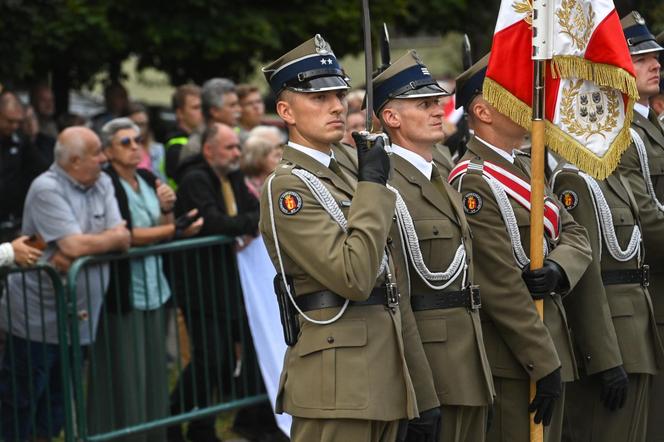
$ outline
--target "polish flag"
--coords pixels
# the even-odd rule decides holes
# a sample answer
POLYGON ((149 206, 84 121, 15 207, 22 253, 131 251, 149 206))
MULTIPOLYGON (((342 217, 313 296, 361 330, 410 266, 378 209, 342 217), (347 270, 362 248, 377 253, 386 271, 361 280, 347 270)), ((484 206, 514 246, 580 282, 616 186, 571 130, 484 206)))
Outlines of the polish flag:
MULTIPOLYGON (((634 102, 638 97, 631 59, 614 4, 606 0, 552 0, 553 14, 553 58, 547 62, 546 77, 546 145, 567 160, 598 179, 603 179, 614 170, 631 141, 629 132, 634 102)), ((533 89, 532 30, 533 0, 503 0, 500 7, 483 92, 484 97, 497 109, 528 130, 531 126, 533 89)))

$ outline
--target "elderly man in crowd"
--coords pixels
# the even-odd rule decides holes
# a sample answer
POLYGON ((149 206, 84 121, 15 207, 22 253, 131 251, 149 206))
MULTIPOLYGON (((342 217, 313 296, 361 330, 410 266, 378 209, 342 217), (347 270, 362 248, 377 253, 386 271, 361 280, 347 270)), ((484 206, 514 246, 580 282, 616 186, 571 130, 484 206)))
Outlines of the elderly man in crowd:
MULTIPOLYGON (((235 83, 229 79, 225 78, 214 78, 204 82, 201 93, 201 102, 203 115, 206 127, 214 123, 219 123, 230 126, 232 128, 238 124, 241 113, 241 108, 235 83)), ((179 160, 180 164, 188 158, 201 152, 202 142, 202 135, 199 133, 190 136, 188 142, 182 149, 179 160)), ((177 175, 175 180, 178 181, 177 175)))
MULTIPOLYGON (((62 132, 55 147, 55 162, 49 169, 34 180, 26 198, 22 230, 25 235, 41 237, 47 246, 41 259, 49 262, 62 272, 66 271, 74 259, 86 255, 128 250, 131 238, 120 215, 110 178, 101 174, 101 165, 105 160, 99 139, 90 129, 75 126, 62 132)), ((15 274, 9 276, 7 292, 0 303, 0 326, 10 334, 0 373, 0 427, 4 440, 47 440, 59 434, 63 424, 64 408, 61 380, 59 342, 55 291, 48 278, 38 272, 29 272, 23 275, 15 274)), ((85 346, 94 340, 98 318, 109 275, 108 264, 89 266, 79 285, 77 300, 80 343, 85 346)))
MULTIPOLYGON (((230 391, 232 370, 240 356, 238 345, 231 347, 230 342, 239 341, 238 295, 239 291, 234 245, 225 244, 212 249, 190 251, 177 269, 182 274, 176 280, 184 284, 177 291, 180 301, 185 298, 188 305, 180 306, 185 311, 190 311, 191 315, 185 315, 193 349, 193 358, 181 376, 171 395, 171 414, 178 414, 198 406, 202 408, 213 404, 216 395, 221 395, 224 400, 230 391), (207 276, 201 280, 196 277, 199 273, 207 276), (221 386, 218 382, 217 373, 221 373, 221 386), (223 336, 218 342, 213 336, 223 336), (207 388, 206 377, 212 384, 207 388)), ((240 237, 245 244, 257 233, 259 215, 258 201, 250 195, 239 167, 240 153, 238 136, 230 126, 218 123, 210 123, 203 135, 203 146, 201 154, 189 158, 180 166, 185 169, 181 174, 182 178, 178 188, 174 215, 179 216, 194 209, 206 220, 198 236, 221 235, 240 237)), ((188 439, 193 442, 210 442, 216 440, 213 417, 191 422, 188 428, 188 439)), ((179 427, 170 427, 169 432, 169 441, 182 441, 179 427)))

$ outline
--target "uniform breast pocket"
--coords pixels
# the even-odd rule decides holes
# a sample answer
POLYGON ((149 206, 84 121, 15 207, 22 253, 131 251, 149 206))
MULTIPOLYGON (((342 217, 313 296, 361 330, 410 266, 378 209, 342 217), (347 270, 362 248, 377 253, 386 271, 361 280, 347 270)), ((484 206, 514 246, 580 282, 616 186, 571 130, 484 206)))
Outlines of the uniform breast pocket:
POLYGON ((635 224, 635 220, 631 210, 627 207, 611 207, 611 211, 615 233, 621 248, 625 248, 629 243, 635 224))
POLYGON ((298 358, 294 358, 293 365, 289 368, 293 401, 298 407, 321 409, 362 409, 368 407, 369 397, 369 382, 367 346, 367 327, 364 320, 344 320, 325 326, 305 323, 297 347, 298 358))
POLYGON ((453 229, 452 222, 447 219, 438 219, 434 220, 426 219, 414 220, 414 224, 418 237, 420 248, 423 258, 431 271, 439 271, 446 270, 442 267, 450 264, 443 262, 443 254, 447 255, 449 252, 447 248, 452 247, 453 229))

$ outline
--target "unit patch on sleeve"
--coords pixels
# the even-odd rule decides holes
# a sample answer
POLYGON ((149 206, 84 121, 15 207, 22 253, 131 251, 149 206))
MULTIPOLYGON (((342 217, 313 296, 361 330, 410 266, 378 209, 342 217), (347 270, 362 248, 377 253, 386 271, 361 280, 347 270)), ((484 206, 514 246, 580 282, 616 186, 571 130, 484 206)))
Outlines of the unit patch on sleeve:
POLYGON ((474 192, 469 192, 464 195, 463 200, 463 205, 465 213, 470 214, 474 214, 480 211, 483 203, 480 195, 474 192))
POLYGON ((571 190, 565 190, 559 193, 559 199, 561 203, 562 203, 566 210, 571 210, 578 206, 578 197, 577 193, 571 190))
POLYGON ((297 192, 293 191, 285 191, 280 195, 279 200, 279 207, 282 213, 289 215, 293 215, 297 213, 301 210, 303 204, 301 196, 297 192))

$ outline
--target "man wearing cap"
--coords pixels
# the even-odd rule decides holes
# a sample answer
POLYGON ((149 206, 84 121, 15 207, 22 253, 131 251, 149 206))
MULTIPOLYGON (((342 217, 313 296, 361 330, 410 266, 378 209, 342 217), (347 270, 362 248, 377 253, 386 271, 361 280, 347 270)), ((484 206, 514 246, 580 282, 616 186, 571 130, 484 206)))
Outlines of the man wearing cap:
MULTIPOLYGON (((658 243, 664 234, 664 133, 649 105, 649 99, 659 93, 660 65, 658 58, 663 49, 649 30, 642 16, 634 10, 620 21, 632 58, 640 99, 634 106, 634 113, 632 125, 632 144, 622 156, 619 171, 628 180, 638 206, 644 243, 647 251, 645 261, 650 267, 650 284, 649 288, 660 335, 664 332, 664 269, 660 263, 664 260, 664 247, 650 246, 658 243)), ((650 400, 647 441, 664 441, 664 419, 659 418, 664 407, 664 375, 658 374, 654 379, 650 397, 643 400, 650 400)), ((658 361, 660 370, 662 366, 662 361, 658 361)))
POLYGON ((358 181, 357 186, 339 167, 332 154, 332 145, 343 138, 345 126, 347 80, 329 45, 318 35, 262 69, 277 98, 276 110, 289 129, 289 142, 284 151, 283 160, 269 179, 262 195, 260 229, 281 283, 287 287, 290 305, 297 309, 300 328, 296 342, 287 350, 276 406, 277 411, 292 414, 291 441, 392 441, 396 438, 399 420, 417 417, 417 410, 413 388, 404 357, 400 313, 391 259, 386 258, 385 249, 395 207, 395 194, 385 187, 391 164, 380 141, 368 150, 366 138, 358 137, 358 181))
MULTIPOLYGON (((374 107, 384 129, 391 141, 393 172, 389 184, 399 192, 397 207, 398 223, 393 227, 391 237, 400 239, 399 248, 405 248, 400 255, 404 261, 399 269, 402 300, 408 299, 404 294, 408 293, 426 355, 433 373, 436 395, 441 404, 442 426, 439 441, 469 442, 485 440, 488 407, 493 399, 493 384, 483 342, 479 316, 480 299, 478 289, 472 286, 473 278, 471 238, 459 195, 443 178, 434 161, 434 145, 443 139, 441 97, 450 95, 439 86, 414 51, 410 51, 374 78, 374 107)), ((420 410, 430 407, 418 396, 420 410)), ((409 434, 418 430, 418 425, 410 425, 409 434)))
POLYGON ((485 343, 496 390, 493 421, 486 440, 518 442, 529 440, 529 410, 534 413, 534 421, 545 424, 545 441, 559 441, 561 436, 564 394, 563 382, 575 379, 576 368, 561 295, 574 286, 590 262, 591 254, 585 230, 573 221, 570 215, 557 204, 548 189, 546 198, 545 260, 542 269, 531 271, 528 266, 530 210, 511 196, 515 193, 530 195, 530 158, 517 150, 524 145, 525 130, 495 109, 482 97, 482 87, 488 60, 487 56, 457 78, 456 103, 466 109, 469 125, 474 133, 460 162, 450 174, 449 180, 461 193, 463 207, 473 234, 474 282, 480 285, 482 293, 482 308, 480 312, 485 343), (533 299, 544 299, 544 322, 538 315, 533 299), (534 400, 528 405, 530 380, 537 383, 534 400))

